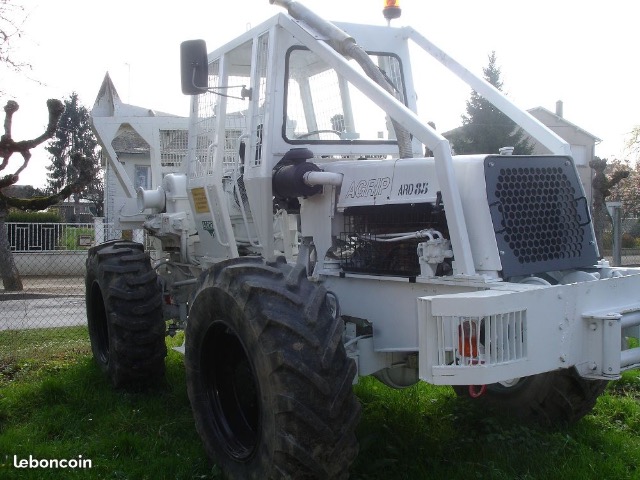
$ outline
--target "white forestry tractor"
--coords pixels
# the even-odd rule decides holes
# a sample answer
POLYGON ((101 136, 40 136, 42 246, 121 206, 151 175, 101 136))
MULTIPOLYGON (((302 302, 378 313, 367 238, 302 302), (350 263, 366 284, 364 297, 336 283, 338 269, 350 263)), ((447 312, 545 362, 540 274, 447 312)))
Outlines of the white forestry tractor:
POLYGON ((599 257, 586 198, 568 144, 482 79, 474 75, 412 28, 329 23, 293 0, 269 0, 287 9, 209 54, 202 40, 186 41, 181 46, 182 90, 191 97, 187 157, 153 189, 136 192, 142 227, 155 239, 157 257, 152 263, 141 244, 119 239, 91 247, 87 259, 86 298, 89 330, 94 357, 116 386, 134 388, 164 376, 165 335, 184 328, 187 387, 197 430, 209 455, 231 479, 345 478, 358 449, 354 432, 361 409, 351 387, 362 376, 372 375, 395 389, 421 382, 453 386, 457 394, 516 417, 548 424, 574 422, 590 411, 609 380, 640 364, 640 348, 626 348, 625 337, 637 337, 640 323, 640 269, 613 268, 599 257), (479 155, 453 156, 448 141, 418 117, 408 43, 425 51, 480 93, 553 153, 540 156, 509 155, 509 149, 479 155), (425 144, 434 156, 424 158, 425 144))

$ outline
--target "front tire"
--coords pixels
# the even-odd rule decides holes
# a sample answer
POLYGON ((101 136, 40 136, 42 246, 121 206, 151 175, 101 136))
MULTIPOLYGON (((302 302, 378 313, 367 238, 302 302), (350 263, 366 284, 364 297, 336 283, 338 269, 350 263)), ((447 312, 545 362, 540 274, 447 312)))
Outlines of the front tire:
MULTIPOLYGON (((525 421, 547 426, 569 424, 574 423, 589 413, 595 406, 598 396, 604 392, 608 382, 600 380, 586 380, 579 376, 575 369, 571 368, 544 373, 518 379, 509 382, 490 384, 486 386, 486 392, 477 398, 472 400, 484 408, 525 421)), ((454 386, 457 396, 471 398, 469 386, 454 386)))
POLYGON ((136 390, 158 383, 164 378, 165 370, 164 359, 166 355, 165 332, 166 328, 161 309, 161 293, 157 283, 157 275, 150 265, 150 261, 141 244, 128 241, 116 240, 93 247, 89 250, 87 262, 86 287, 86 304, 89 334, 94 360, 116 388, 136 390))
POLYGON ((244 258, 222 262, 203 274, 191 308, 186 331, 186 353, 187 387, 197 429, 208 455, 219 465, 230 479, 277 479, 282 478, 339 479, 348 477, 348 469, 357 454, 357 444, 354 431, 359 416, 360 406, 352 390, 352 380, 356 372, 354 362, 346 356, 342 338, 343 322, 332 317, 324 288, 307 280, 304 266, 291 267, 282 261, 267 265, 260 258, 244 258))

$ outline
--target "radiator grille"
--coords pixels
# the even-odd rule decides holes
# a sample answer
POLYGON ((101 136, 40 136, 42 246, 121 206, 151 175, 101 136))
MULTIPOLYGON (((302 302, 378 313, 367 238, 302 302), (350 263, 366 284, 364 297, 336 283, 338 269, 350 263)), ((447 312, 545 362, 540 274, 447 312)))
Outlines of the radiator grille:
POLYGON ((523 275, 560 269, 591 266, 598 260, 588 210, 588 203, 584 195, 573 164, 568 157, 504 157, 488 157, 485 161, 487 193, 496 238, 501 255, 504 276, 523 275))

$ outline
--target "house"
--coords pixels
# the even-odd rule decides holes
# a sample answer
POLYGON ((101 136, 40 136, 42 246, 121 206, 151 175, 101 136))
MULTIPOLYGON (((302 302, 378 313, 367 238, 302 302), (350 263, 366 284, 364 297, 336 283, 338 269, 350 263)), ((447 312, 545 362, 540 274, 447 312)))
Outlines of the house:
MULTIPOLYGON (((563 117, 563 101, 557 101, 556 106, 555 113, 548 110, 540 106, 531 109, 527 111, 533 116, 563 139, 570 144, 574 161, 585 190, 585 193, 590 205, 592 196, 592 171, 588 164, 595 157, 595 145, 602 140, 563 117)), ((533 154, 547 154, 551 152, 532 138, 528 139, 534 149, 533 154)))
POLYGON ((158 188, 164 175, 179 168, 187 154, 188 118, 122 103, 108 72, 103 81, 91 112, 92 125, 103 151, 102 167, 105 171, 105 222, 110 223, 121 223, 124 228, 127 219, 131 219, 131 223, 139 224, 139 212, 137 206, 136 191, 139 187, 146 190, 158 188))
MULTIPOLYGON (((557 101, 555 114, 543 107, 537 107, 527 110, 530 114, 568 143, 580 178, 585 190, 585 195, 589 205, 591 205, 592 193, 592 170, 589 166, 589 162, 595 157, 595 145, 602 140, 564 118, 563 113, 563 101, 557 101)), ((552 152, 532 137, 527 134, 526 138, 533 149, 533 155, 544 155, 552 152)), ((450 138, 463 127, 458 127, 443 133, 443 137, 450 138)))
POLYGON ((89 200, 83 199, 80 199, 77 204, 72 197, 57 203, 49 208, 49 211, 57 211, 63 223, 93 223, 95 209, 96 207, 94 203, 89 200))

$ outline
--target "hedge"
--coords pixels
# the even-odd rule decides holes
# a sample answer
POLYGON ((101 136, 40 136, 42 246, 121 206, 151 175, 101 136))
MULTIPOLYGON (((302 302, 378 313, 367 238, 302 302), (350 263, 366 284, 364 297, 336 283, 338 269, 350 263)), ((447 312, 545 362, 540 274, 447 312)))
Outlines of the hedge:
POLYGON ((63 221, 57 212, 28 212, 16 210, 9 213, 6 218, 6 222, 29 223, 60 223, 63 221))

